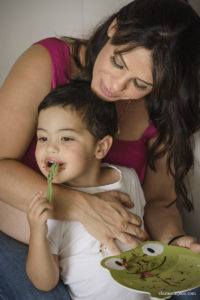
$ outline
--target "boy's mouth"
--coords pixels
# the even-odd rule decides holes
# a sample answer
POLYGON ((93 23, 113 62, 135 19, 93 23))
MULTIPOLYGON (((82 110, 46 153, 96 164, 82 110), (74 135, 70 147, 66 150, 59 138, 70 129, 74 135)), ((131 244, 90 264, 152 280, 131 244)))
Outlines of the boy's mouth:
POLYGON ((59 165, 58 169, 60 170, 64 168, 64 163, 58 160, 54 159, 47 159, 45 162, 45 168, 48 172, 49 171, 53 163, 57 163, 59 165))

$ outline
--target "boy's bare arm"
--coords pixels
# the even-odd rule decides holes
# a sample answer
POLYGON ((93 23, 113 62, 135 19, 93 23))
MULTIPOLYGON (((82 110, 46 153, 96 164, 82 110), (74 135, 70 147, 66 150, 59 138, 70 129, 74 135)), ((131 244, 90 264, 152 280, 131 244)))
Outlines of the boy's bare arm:
POLYGON ((28 276, 36 288, 43 291, 49 291, 54 288, 57 284, 59 279, 59 264, 57 255, 52 255, 50 249, 46 236, 48 230, 46 222, 49 215, 49 212, 52 208, 45 198, 42 198, 42 193, 37 193, 30 203, 28 208, 27 215, 28 220, 30 228, 30 232, 29 249, 28 256, 26 264, 26 271, 28 276))
POLYGON ((53 289, 57 285, 59 278, 59 265, 58 256, 51 254, 48 243, 47 239, 40 240, 36 238, 31 238, 30 240, 29 251, 27 260, 26 265, 26 271, 28 276, 36 288, 43 291, 49 291, 53 289))

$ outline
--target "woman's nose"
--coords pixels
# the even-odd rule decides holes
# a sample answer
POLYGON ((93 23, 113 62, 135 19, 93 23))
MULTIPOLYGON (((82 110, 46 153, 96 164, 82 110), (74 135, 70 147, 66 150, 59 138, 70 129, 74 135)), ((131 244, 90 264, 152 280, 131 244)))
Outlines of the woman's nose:
POLYGON ((118 76, 114 78, 113 78, 111 82, 110 88, 112 93, 118 93, 125 90, 127 88, 129 80, 128 82, 128 79, 124 76, 118 76))

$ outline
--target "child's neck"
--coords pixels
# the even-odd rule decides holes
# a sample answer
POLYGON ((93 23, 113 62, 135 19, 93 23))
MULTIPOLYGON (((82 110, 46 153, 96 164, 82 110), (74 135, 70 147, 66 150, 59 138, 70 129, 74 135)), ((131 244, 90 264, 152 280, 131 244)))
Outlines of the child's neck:
POLYGON ((120 179, 120 175, 118 171, 114 168, 107 166, 101 166, 100 163, 97 169, 95 170, 89 175, 87 174, 85 175, 83 180, 75 180, 72 182, 67 182, 64 184, 73 187, 79 187, 84 188, 102 186, 112 184, 116 182, 120 179))

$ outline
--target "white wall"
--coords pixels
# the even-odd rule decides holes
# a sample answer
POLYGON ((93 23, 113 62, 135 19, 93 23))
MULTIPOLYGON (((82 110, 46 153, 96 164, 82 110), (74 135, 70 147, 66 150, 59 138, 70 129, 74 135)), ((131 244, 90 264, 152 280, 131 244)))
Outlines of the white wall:
MULTIPOLYGON (((28 47, 33 43, 45 37, 59 35, 69 35, 74 36, 87 35, 90 31, 101 19, 117 10, 122 6, 130 2, 130 0, 42 0, 0 0, 0 28, 1 32, 0 37, 0 85, 2 84, 9 70, 19 55, 28 47)), ((195 176, 190 178, 193 191, 193 195, 195 204, 195 213, 189 214, 183 213, 185 228, 192 234, 197 234, 200 240, 200 207, 199 203, 200 187, 200 135, 196 137, 197 144, 195 150, 195 176)), ((189 0, 196 10, 200 13, 200 0, 189 0)))
POLYGON ((15 61, 22 52, 33 43, 45 37, 59 35, 64 35, 79 36, 83 34, 87 35, 90 29, 94 27, 101 19, 117 10, 122 6, 130 2, 130 0, 46 0, 0 0, 0 28, 1 32, 0 37, 0 85, 2 84, 9 70, 15 61))

